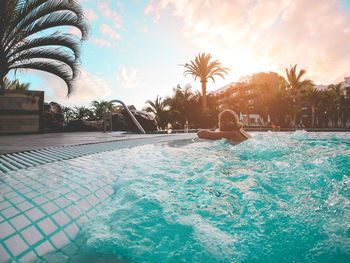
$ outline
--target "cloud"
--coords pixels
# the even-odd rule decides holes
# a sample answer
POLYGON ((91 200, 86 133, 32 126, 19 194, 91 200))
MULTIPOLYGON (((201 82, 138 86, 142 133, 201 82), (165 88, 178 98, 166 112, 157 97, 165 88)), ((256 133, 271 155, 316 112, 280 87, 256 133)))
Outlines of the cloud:
POLYGON ((349 75, 350 61, 350 14, 341 8, 341 0, 319 0, 316 5, 314 0, 273 0, 255 1, 233 0, 152 0, 145 9, 145 14, 152 14, 156 23, 171 10, 172 14, 183 22, 182 35, 191 42, 198 52, 209 52, 226 66, 230 68, 237 79, 242 75, 249 74, 258 71, 267 71, 272 70, 284 75, 284 68, 292 64, 296 64, 307 70, 307 77, 318 83, 326 84, 337 81, 341 81, 344 76, 349 75))
POLYGON ((44 80, 42 85, 37 88, 45 91, 45 101, 51 101, 53 100, 64 105, 71 106, 77 104, 83 104, 87 105, 89 103, 93 100, 98 100, 107 98, 112 92, 112 90, 108 83, 103 79, 91 73, 82 67, 81 71, 74 84, 74 90, 72 94, 67 98, 67 89, 66 85, 63 80, 53 75, 41 72, 35 72, 35 74, 40 76, 44 80))
POLYGON ((102 24, 100 27, 100 30, 102 34, 106 35, 110 38, 113 39, 118 40, 122 39, 121 35, 120 35, 114 30, 113 29, 113 28, 106 24, 102 24))
MULTIPOLYGON (((110 5, 110 0, 108 1, 102 2, 104 1, 99 1, 98 6, 104 17, 104 18, 109 19, 111 19, 115 22, 114 27, 118 29, 121 28, 122 28, 122 17, 118 15, 117 11, 111 9, 109 5, 110 5)), ((123 5, 119 2, 117 2, 118 7, 123 5)))
POLYGON ((109 42, 109 41, 102 38, 93 38, 92 40, 94 44, 95 44, 101 47, 106 47, 108 48, 115 47, 118 45, 115 43, 109 42))
POLYGON ((87 19, 91 22, 99 17, 97 15, 92 8, 90 8, 86 13, 86 15, 87 19))
POLYGON ((128 68, 124 65, 120 65, 119 67, 119 71, 116 75, 117 80, 119 84, 122 89, 135 89, 140 88, 145 86, 146 84, 143 79, 142 73, 138 70, 134 68, 128 68))

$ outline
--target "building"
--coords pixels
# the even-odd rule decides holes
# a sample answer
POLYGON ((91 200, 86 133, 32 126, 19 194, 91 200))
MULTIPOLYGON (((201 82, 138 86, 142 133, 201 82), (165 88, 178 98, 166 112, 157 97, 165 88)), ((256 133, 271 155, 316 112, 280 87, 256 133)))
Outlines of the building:
POLYGON ((272 72, 267 73, 261 72, 252 75, 246 81, 242 82, 232 82, 216 90, 209 93, 217 97, 217 101, 221 107, 225 107, 235 105, 239 109, 242 114, 243 118, 245 124, 250 126, 255 125, 260 125, 263 121, 263 120, 258 113, 259 100, 264 96, 270 96, 274 92, 279 89, 279 74, 272 72))
POLYGON ((350 77, 344 77, 343 89, 345 97, 350 98, 350 77))

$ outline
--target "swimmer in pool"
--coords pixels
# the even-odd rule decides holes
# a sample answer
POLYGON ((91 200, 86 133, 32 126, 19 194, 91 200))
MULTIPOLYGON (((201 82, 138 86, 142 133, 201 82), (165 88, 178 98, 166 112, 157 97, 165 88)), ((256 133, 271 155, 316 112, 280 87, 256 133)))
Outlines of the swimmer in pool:
POLYGON ((202 130, 198 131, 197 136, 200 138, 204 139, 219 140, 224 138, 231 141, 236 142, 242 142, 252 137, 246 132, 242 129, 243 125, 239 120, 237 115, 234 111, 226 109, 219 114, 218 119, 219 117, 218 129, 214 131, 208 130, 202 130))

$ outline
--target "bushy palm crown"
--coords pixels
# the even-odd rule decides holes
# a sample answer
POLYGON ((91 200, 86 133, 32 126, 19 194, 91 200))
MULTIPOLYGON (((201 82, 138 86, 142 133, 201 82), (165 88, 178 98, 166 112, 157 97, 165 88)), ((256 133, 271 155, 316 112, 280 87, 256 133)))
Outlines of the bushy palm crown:
POLYGON ((197 78, 199 78, 202 84, 202 94, 203 98, 202 103, 203 110, 206 110, 206 84, 209 78, 214 82, 215 82, 214 76, 219 76, 224 78, 224 74, 227 74, 229 70, 228 68, 224 68, 218 60, 210 61, 212 58, 211 54, 201 53, 196 56, 194 61, 192 61, 183 65, 186 69, 184 72, 184 75, 192 75, 196 81, 197 78))
POLYGON ((155 116, 157 123, 158 127, 163 128, 164 128, 165 125, 167 112, 166 107, 167 105, 158 94, 156 98, 154 101, 150 100, 146 100, 146 104, 150 105, 145 108, 145 110, 148 112, 152 112, 155 116))
POLYGON ((32 69, 44 71, 55 75, 64 80, 67 85, 69 95, 72 90, 72 82, 77 74, 77 66, 80 54, 80 40, 71 34, 61 32, 57 31, 51 34, 46 34, 43 31, 52 29, 63 26, 71 26, 79 29, 82 35, 81 40, 87 39, 88 25, 84 19, 82 7, 74 0, 0 0, 0 78, 5 77, 10 70, 32 69))
POLYGON ((224 78, 224 73, 227 74, 229 70, 228 68, 224 68, 218 60, 212 61, 210 61, 212 57, 210 54, 202 53, 195 57, 195 60, 190 62, 190 64, 187 63, 183 66, 188 69, 184 71, 184 75, 188 75, 189 74, 195 77, 195 81, 197 77, 198 77, 202 83, 207 83, 208 79, 212 79, 214 83, 215 81, 214 76, 219 76, 223 78, 224 78))
POLYGON ((305 75, 306 71, 307 70, 301 69, 298 74, 296 69, 297 65, 293 65, 295 66, 291 66, 290 69, 285 68, 286 72, 287 80, 287 85, 290 91, 292 96, 297 96, 300 91, 304 88, 307 87, 311 87, 314 85, 312 81, 307 79, 305 80, 301 80, 304 75, 305 75))

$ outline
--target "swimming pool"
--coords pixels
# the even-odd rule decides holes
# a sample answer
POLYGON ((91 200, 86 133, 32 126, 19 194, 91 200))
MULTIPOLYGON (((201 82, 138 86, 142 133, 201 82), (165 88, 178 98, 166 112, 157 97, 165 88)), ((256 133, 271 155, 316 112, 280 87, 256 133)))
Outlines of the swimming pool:
POLYGON ((139 146, 91 155, 16 171, 1 175, 0 218, 0 258, 3 262, 9 258, 63 262, 87 262, 96 259, 112 262, 320 262, 350 262, 350 133, 310 133, 299 131, 294 133, 253 133, 253 138, 235 146, 225 141, 203 141, 181 140, 139 146), (33 213, 34 208, 41 213, 33 213))

